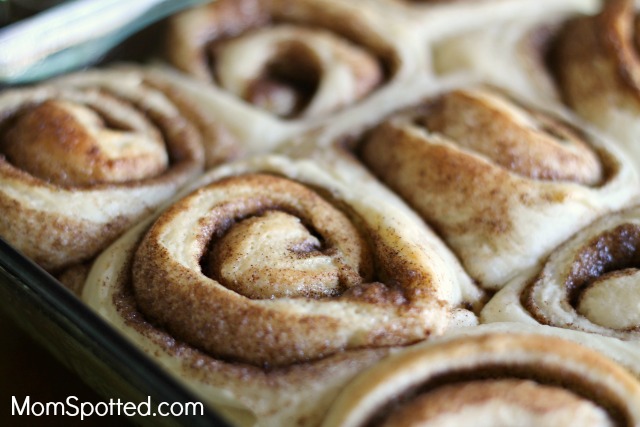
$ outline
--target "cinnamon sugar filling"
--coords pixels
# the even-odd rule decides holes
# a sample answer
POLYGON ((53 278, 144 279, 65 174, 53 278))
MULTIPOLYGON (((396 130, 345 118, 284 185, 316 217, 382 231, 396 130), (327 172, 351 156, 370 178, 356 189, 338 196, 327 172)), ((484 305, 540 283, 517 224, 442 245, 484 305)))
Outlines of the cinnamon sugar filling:
POLYGON ((0 153, 9 164, 37 179, 65 188, 78 188, 111 185, 133 185, 138 182, 158 179, 174 167, 179 169, 200 159, 199 135, 179 116, 142 108, 133 103, 99 90, 78 91, 74 90, 51 91, 43 97, 36 89, 31 94, 25 93, 25 101, 5 111, 0 126, 0 153))
POLYGON ((276 116, 287 119, 322 116, 337 111, 367 96, 388 81, 395 72, 399 61, 395 52, 365 21, 340 9, 318 9, 313 3, 291 6, 282 2, 253 0, 233 1, 224 0, 204 10, 200 16, 185 16, 180 22, 173 22, 169 32, 167 54, 170 60, 180 68, 205 80, 215 82, 218 86, 240 98, 276 116))
POLYGON ((138 308, 150 322, 169 331, 179 339, 220 358, 260 365, 279 366, 322 358, 344 350, 412 343, 439 331, 448 321, 448 306, 438 295, 443 292, 428 267, 418 265, 394 245, 393 236, 383 238, 365 237, 366 231, 360 228, 362 220, 338 208, 310 188, 285 178, 261 174, 248 174, 221 180, 198 190, 174 205, 151 226, 137 248, 132 267, 132 284, 138 308))
MULTIPOLYGON (((630 318, 626 325, 622 320, 615 325, 606 324, 594 315, 590 315, 591 310, 587 308, 588 295, 595 291, 600 291, 599 302, 605 302, 610 298, 605 298, 607 293, 616 293, 617 289, 616 284, 625 278, 636 276, 640 268, 640 228, 637 224, 623 223, 612 229, 598 235, 585 244, 574 256, 569 273, 562 283, 565 301, 578 312, 588 317, 595 323, 625 332, 640 331, 640 325, 630 318)), ((538 277, 526 287, 521 296, 521 302, 539 322, 549 324, 550 320, 539 310, 534 294, 537 288, 538 277)), ((632 278, 630 283, 625 286, 637 289, 632 278)), ((609 307, 607 311, 617 312, 615 307, 609 307)), ((637 291, 627 289, 627 292, 637 293, 637 291)), ((610 296, 615 303, 615 295, 610 296)))
POLYGON ((419 419, 427 425, 441 416, 472 408, 477 410, 496 401, 505 406, 502 411, 508 410, 508 406, 518 407, 541 419, 555 411, 566 411, 566 405, 571 405, 572 410, 587 407, 603 425, 631 426, 625 402, 619 401, 620 397, 610 393, 603 393, 579 375, 567 372, 558 367, 542 366, 535 369, 529 366, 515 364, 507 365, 484 364, 467 369, 454 370, 433 376, 426 382, 406 391, 379 409, 365 425, 369 427, 377 427, 395 425, 408 418, 414 420, 419 419))

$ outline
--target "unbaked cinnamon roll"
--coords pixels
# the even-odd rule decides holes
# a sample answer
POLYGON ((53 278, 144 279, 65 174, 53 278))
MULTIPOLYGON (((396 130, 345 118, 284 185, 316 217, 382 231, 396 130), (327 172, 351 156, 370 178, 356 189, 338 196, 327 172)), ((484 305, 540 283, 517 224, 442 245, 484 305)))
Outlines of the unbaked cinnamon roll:
POLYGON ((166 58, 175 67, 210 84, 206 92, 209 106, 216 114, 240 114, 247 119, 233 130, 249 153, 269 151, 291 136, 328 121, 338 114, 363 103, 376 104, 377 95, 398 79, 422 64, 423 56, 413 50, 413 45, 403 40, 410 35, 402 25, 363 2, 357 4, 334 0, 304 0, 293 3, 279 0, 223 0, 178 14, 170 19, 167 31, 166 58))
POLYGON ((553 70, 557 79, 557 84, 565 102, 579 114, 616 138, 632 157, 637 165, 640 164, 640 147, 637 141, 640 134, 637 118, 640 111, 640 84, 637 76, 640 63, 638 56, 638 40, 639 28, 638 9, 634 0, 611 0, 603 3, 601 12, 596 15, 577 17, 566 24, 556 38, 551 59, 553 70))
POLYGON ((587 332, 593 335, 594 340, 601 336, 621 340, 636 356, 640 354, 640 318, 638 312, 640 293, 637 268, 640 254, 640 208, 636 206, 601 218, 582 230, 555 250, 551 254, 541 267, 532 270, 515 279, 493 297, 482 311, 483 322, 506 321, 543 324, 561 328, 587 332))
POLYGON ((0 235, 30 258, 52 273, 91 259, 125 230, 175 193, 183 185, 202 171, 203 153, 200 130, 173 99, 151 81, 162 81, 159 76, 154 77, 145 69, 132 66, 126 69, 88 70, 36 86, 8 89, 0 94, 0 235))
POLYGON ((517 273, 535 264, 566 238, 604 212, 624 206, 637 194, 637 177, 627 160, 616 149, 558 116, 520 104, 504 94, 486 87, 455 90, 431 97, 416 106, 392 116, 367 133, 360 144, 359 153, 362 160, 374 174, 400 195, 436 230, 459 257, 470 275, 487 289, 498 289, 517 273))
POLYGON ((506 87, 530 101, 541 105, 566 104, 583 117, 613 137, 630 155, 637 167, 640 150, 635 141, 640 133, 636 119, 640 106, 638 83, 634 76, 638 65, 636 28, 639 22, 636 3, 632 0, 616 0, 600 2, 578 2, 574 5, 558 2, 565 10, 549 10, 539 14, 517 14, 495 26, 483 26, 469 31, 455 32, 438 40, 434 45, 434 67, 441 76, 457 72, 470 72, 485 81, 506 87))
POLYGON ((196 189, 178 200, 156 218, 150 218, 125 235, 97 259, 83 291, 85 301, 216 407, 243 408, 241 412, 271 425, 293 425, 293 421, 313 424, 312 414, 321 414, 335 388, 358 370, 387 352, 390 346, 402 346, 442 334, 445 330, 475 323, 475 315, 465 307, 476 306, 482 296, 436 237, 414 221, 410 211, 379 197, 387 192, 374 183, 346 183, 308 161, 293 161, 283 157, 265 157, 217 168, 192 185, 196 189), (310 397, 308 387, 318 395, 310 397))
POLYGON ((533 426, 634 426, 640 424, 640 383, 629 372, 602 355, 572 342, 543 335, 514 333, 508 334, 493 333, 445 340, 418 345, 386 358, 361 374, 344 388, 330 409, 322 425, 341 427, 379 426, 508 425, 533 426))

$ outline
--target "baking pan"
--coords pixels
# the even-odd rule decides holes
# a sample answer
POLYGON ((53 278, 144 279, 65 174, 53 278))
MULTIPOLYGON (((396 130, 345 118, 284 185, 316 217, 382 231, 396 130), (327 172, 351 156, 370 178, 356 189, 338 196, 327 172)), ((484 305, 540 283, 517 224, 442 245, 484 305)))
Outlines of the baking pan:
MULTIPOLYGON (((150 398, 152 403, 164 402, 185 404, 199 401, 169 376, 83 304, 80 300, 39 267, 0 239, 0 309, 16 322, 31 336, 107 400, 112 399, 136 403, 145 402, 150 398)), ((140 425, 169 426, 228 426, 214 413, 205 407, 200 415, 173 417, 135 417, 131 420, 140 425)))
MULTIPOLYGON (((30 336, 98 393, 108 403, 110 399, 137 404, 151 401, 151 415, 128 417, 134 424, 160 426, 228 426, 223 420, 208 408, 203 407, 200 415, 164 416, 153 416, 154 406, 161 402, 185 404, 200 401, 168 375, 151 360, 106 323, 52 276, 0 238, 0 310, 16 323, 30 336)), ((149 28, 130 37, 115 36, 122 41, 98 60, 102 62, 131 56, 133 45, 139 40, 149 28)), ((18 19, 24 18, 38 11, 0 0, 0 27, 18 19)), ((132 32, 152 23, 148 16, 127 30, 132 32)), ((5 81, 0 83, 0 89, 10 84, 5 81)), ((60 2, 39 2, 50 6, 60 2)), ((163 14, 156 12, 156 21, 163 14)), ((17 83, 22 82, 18 75, 17 83)))

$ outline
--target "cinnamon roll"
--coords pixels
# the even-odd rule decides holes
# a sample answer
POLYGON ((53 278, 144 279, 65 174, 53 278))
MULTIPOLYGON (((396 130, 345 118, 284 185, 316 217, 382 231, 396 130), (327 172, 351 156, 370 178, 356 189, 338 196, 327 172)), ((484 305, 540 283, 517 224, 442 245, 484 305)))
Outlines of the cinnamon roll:
POLYGON ((640 133, 635 119, 640 109, 639 91, 635 76, 638 65, 636 32, 638 9, 634 0, 617 0, 600 2, 584 2, 568 5, 561 1, 565 10, 550 10, 535 15, 517 14, 494 27, 485 25, 469 31, 455 32, 439 39, 433 46, 434 67, 441 76, 457 72, 471 72, 484 81, 503 86, 532 102, 548 106, 566 104, 580 116, 607 133, 629 153, 637 168, 640 152, 635 141, 640 133))
POLYGON ((283 141, 308 129, 325 123, 341 113, 364 104, 385 105, 377 100, 380 92, 384 93, 399 79, 408 76, 411 71, 421 66, 424 56, 414 50, 414 44, 403 42, 411 36, 402 25, 392 19, 393 15, 384 16, 366 2, 352 3, 333 0, 304 0, 293 3, 279 0, 224 0, 186 11, 171 18, 166 33, 166 58, 173 66, 209 84, 209 90, 204 91, 209 107, 215 114, 242 115, 246 119, 232 130, 249 153, 262 153, 274 149, 283 141))
POLYGON ((386 358, 361 374, 343 389, 324 420, 322 426, 360 426, 509 425, 538 426, 542 425, 591 426, 634 426, 640 424, 640 383, 628 371, 598 353, 572 342, 544 335, 515 333, 489 333, 420 344, 386 358))
POLYGON ((637 117, 640 110, 640 85, 637 75, 640 64, 637 53, 638 45, 638 9, 634 0, 612 0, 603 3, 601 12, 593 16, 580 16, 568 22, 561 30, 556 38, 551 58, 552 69, 557 79, 557 84, 564 101, 579 114, 616 138, 635 161, 636 165, 640 164, 640 149, 637 142, 640 131, 637 122, 637 117))
POLYGON ((640 240, 640 208, 636 206, 603 217, 586 227, 551 253, 542 266, 517 277, 491 299, 482 311, 483 322, 507 321, 549 325, 559 328, 588 332, 594 341, 601 337, 608 337, 620 340, 637 355, 640 354, 640 319, 637 314, 640 297, 638 290, 637 269, 640 240))
POLYGON ((406 200, 441 236, 459 257, 469 274, 487 289, 498 289, 517 273, 534 265, 562 241, 603 213, 625 206, 637 193, 637 175, 617 149, 571 123, 569 118, 531 108, 494 89, 477 87, 455 90, 428 98, 418 105, 395 114, 364 135, 358 150, 361 159, 374 174, 406 200))
POLYGON ((83 292, 85 301, 210 403, 226 412, 239 407, 244 416, 257 417, 265 425, 310 425, 325 408, 336 388, 365 366, 387 353, 389 347, 406 345, 443 333, 448 329, 476 323, 474 314, 464 307, 476 305, 482 297, 445 248, 435 236, 414 222, 410 212, 393 203, 384 206, 384 190, 372 183, 346 183, 311 163, 273 156, 236 163, 213 170, 198 181, 164 212, 142 223, 122 237, 95 262, 83 292))
POLYGON ((129 227, 175 193, 181 187, 203 170, 203 155, 200 131, 184 110, 153 81, 161 81, 160 76, 154 76, 144 67, 131 66, 123 69, 88 70, 35 86, 6 89, 0 95, 0 235, 19 250, 46 269, 54 273, 92 258, 129 227))

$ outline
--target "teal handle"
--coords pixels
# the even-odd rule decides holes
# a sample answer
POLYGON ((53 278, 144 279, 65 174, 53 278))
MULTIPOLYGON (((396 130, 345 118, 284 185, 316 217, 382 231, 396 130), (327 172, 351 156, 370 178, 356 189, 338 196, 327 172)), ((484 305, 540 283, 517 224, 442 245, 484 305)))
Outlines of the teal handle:
POLYGON ((210 2, 212 0, 148 0, 149 8, 136 11, 111 28, 101 29, 101 17, 113 11, 107 8, 120 8, 119 13, 132 4, 132 0, 112 0, 108 2, 92 0, 75 0, 52 8, 25 20, 11 25, 0 30, 0 84, 11 84, 28 83, 44 79, 82 67, 96 62, 112 49, 128 37, 155 22, 183 9, 210 2), (94 20, 96 26, 79 35, 67 45, 54 46, 44 52, 36 52, 44 37, 54 37, 58 34, 68 33, 91 25, 94 20), (29 49, 33 47, 34 51, 31 57, 29 49))

